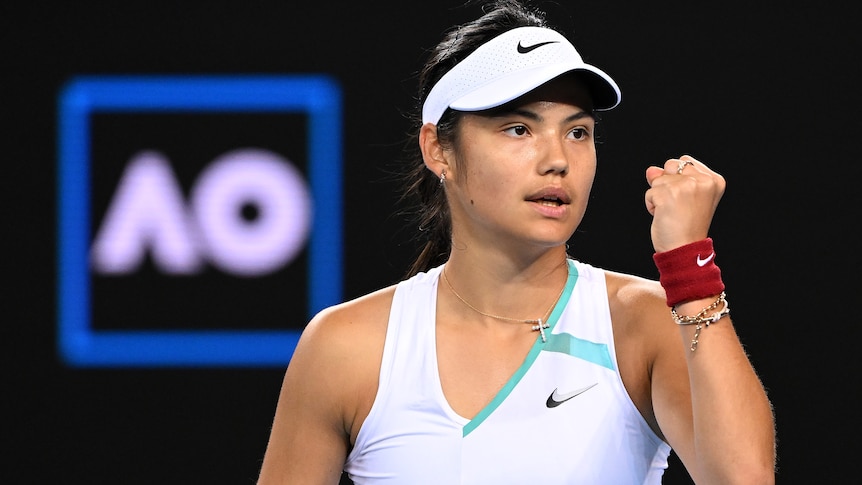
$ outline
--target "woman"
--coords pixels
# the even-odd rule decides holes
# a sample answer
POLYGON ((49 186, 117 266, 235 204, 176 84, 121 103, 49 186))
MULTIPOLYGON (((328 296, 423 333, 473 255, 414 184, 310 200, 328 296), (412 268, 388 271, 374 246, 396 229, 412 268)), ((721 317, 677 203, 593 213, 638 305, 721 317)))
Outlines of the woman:
POLYGON ((355 483, 621 484, 660 483, 672 447, 697 483, 772 483, 774 479, 774 427, 770 404, 733 328, 708 229, 725 185, 725 179, 688 155, 646 169, 646 207, 653 216, 651 231, 660 282, 603 270, 569 258, 565 245, 583 218, 596 169, 595 112, 617 106, 620 92, 608 74, 583 62, 573 46, 537 13, 514 1, 500 1, 477 20, 452 30, 433 52, 420 77, 421 118, 415 139, 419 154, 409 191, 422 202, 421 226, 430 239, 404 282, 320 312, 307 326, 287 370, 259 483, 337 483, 344 469, 355 483))

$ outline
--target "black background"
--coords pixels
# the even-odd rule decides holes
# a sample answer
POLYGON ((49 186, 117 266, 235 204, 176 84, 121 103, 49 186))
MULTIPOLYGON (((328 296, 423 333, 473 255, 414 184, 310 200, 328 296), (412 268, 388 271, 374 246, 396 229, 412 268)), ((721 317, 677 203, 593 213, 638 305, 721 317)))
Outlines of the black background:
MULTIPOLYGON (((476 11, 454 9, 460 2, 104 2, 5 2, 0 9, 2 153, 4 272, 2 324, 4 421, 2 483, 254 483, 263 453, 284 369, 73 369, 62 366, 55 351, 56 299, 56 103, 61 83, 78 74, 189 74, 328 73, 340 81, 344 96, 345 298, 351 298, 397 281, 411 258, 410 229, 392 215, 395 188, 384 173, 397 157, 408 126, 401 114, 411 108, 416 72, 424 53, 449 25, 475 17, 476 11)), ((688 152, 726 176, 729 186, 711 229, 738 330, 775 404, 779 441, 779 483, 848 483, 858 455, 859 332, 858 153, 860 97, 857 80, 861 44, 856 15, 824 2, 781 2, 768 6, 755 2, 571 2, 541 4, 587 58, 613 75, 623 90, 623 104, 602 119, 598 174, 587 215, 570 250, 581 260, 611 269, 653 277, 648 215, 643 206, 644 168, 688 152)), ((684 472, 673 464, 665 483, 687 483, 684 472)))

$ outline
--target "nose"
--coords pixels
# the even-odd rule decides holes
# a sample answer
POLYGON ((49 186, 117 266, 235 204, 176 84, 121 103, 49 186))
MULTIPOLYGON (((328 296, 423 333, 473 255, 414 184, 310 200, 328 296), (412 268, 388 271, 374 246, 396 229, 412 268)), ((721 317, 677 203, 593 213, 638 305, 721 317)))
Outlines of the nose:
POLYGON ((543 149, 540 163, 538 169, 541 174, 558 174, 562 175, 568 173, 570 166, 569 158, 562 140, 549 140, 543 144, 543 149))

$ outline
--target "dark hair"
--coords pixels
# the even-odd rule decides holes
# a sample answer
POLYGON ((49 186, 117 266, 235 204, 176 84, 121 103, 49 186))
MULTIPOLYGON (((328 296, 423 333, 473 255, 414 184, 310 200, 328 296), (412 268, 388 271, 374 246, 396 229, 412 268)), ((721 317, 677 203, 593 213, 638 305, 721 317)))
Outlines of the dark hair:
MULTIPOLYGON (((451 218, 445 195, 436 176, 425 167, 418 141, 419 131, 422 125, 421 114, 423 104, 431 89, 443 75, 476 49, 498 35, 515 28, 528 26, 547 27, 543 12, 529 7, 520 0, 497 0, 485 3, 482 7, 483 15, 477 19, 450 29, 432 50, 419 74, 417 103, 411 118, 412 132, 405 146, 407 160, 404 166, 402 190, 400 201, 407 203, 407 208, 402 213, 419 226, 414 237, 421 249, 416 259, 407 271, 406 278, 445 262, 451 248, 451 218)), ((458 146, 458 124, 461 117, 459 112, 447 108, 437 125, 437 137, 443 147, 454 148, 458 146)))

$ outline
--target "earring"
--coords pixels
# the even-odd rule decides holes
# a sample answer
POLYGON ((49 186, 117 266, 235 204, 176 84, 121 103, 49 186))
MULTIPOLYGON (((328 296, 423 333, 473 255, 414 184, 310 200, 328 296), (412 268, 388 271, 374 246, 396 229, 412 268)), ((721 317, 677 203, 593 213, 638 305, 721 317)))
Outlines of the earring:
POLYGON ((440 187, 441 186, 443 186, 445 182, 446 178, 446 173, 444 169, 441 173, 439 180, 440 187))

